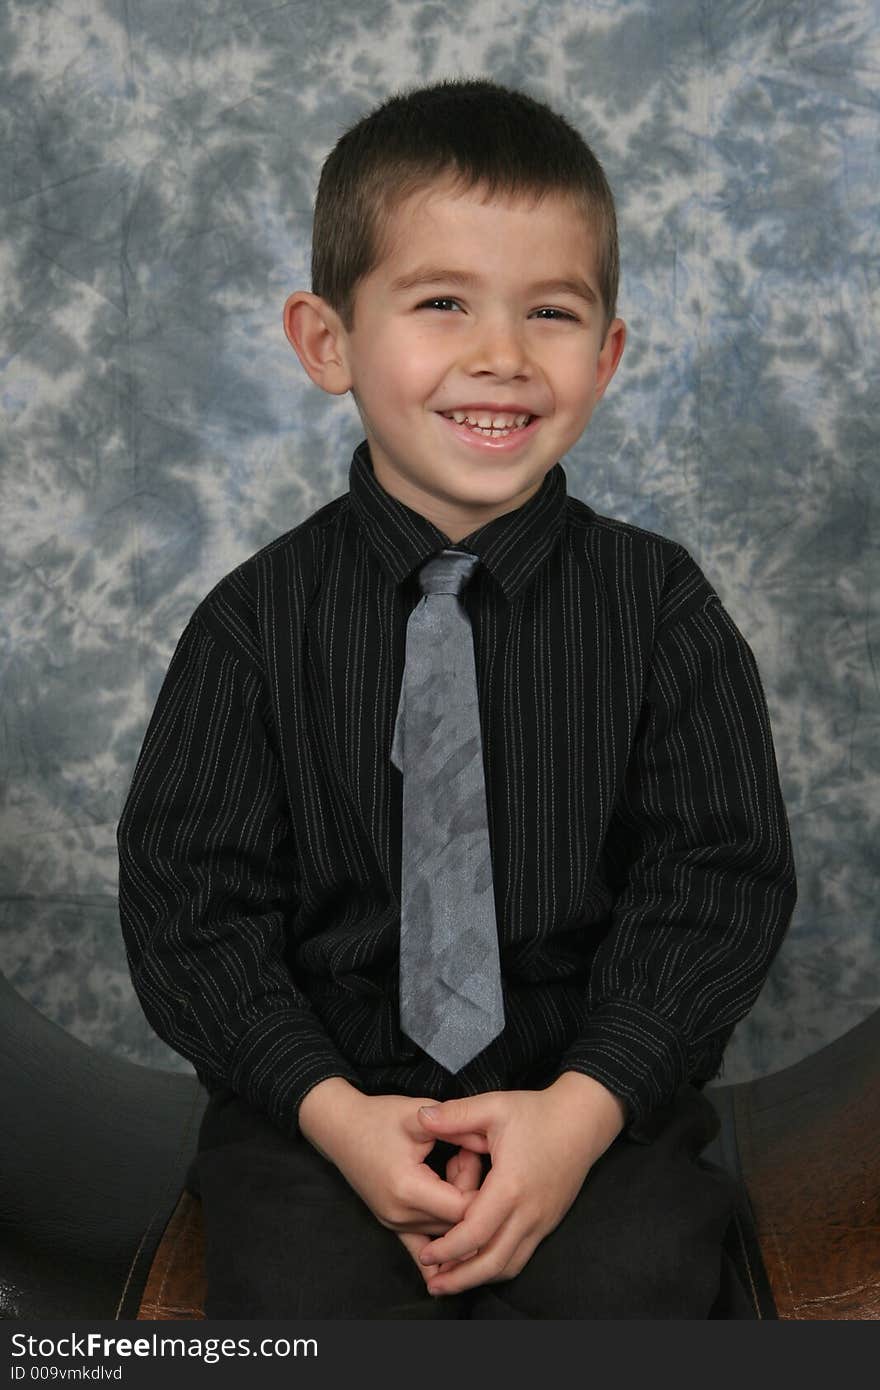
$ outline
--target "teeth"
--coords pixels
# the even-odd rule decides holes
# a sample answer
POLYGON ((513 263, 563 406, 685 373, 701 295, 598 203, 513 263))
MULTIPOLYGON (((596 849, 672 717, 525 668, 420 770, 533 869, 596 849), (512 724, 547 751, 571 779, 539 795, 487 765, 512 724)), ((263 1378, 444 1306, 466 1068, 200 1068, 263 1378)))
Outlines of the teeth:
POLYGON ((504 431, 525 426, 530 417, 528 413, 518 414, 492 414, 488 412, 475 412, 473 417, 462 411, 455 411, 444 412, 447 418, 453 419, 460 424, 465 424, 485 430, 504 431))

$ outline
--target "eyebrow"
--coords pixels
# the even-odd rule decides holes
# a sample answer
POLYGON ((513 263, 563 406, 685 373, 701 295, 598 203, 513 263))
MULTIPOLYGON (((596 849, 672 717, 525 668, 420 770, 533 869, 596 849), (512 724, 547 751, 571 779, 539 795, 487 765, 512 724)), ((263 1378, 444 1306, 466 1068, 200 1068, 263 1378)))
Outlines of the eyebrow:
MULTIPOLYGON (((412 273, 393 279, 390 287, 393 292, 405 291, 422 285, 442 283, 472 287, 478 284, 480 277, 469 272, 452 270, 440 267, 418 267, 412 273)), ((597 295, 581 277, 572 277, 537 282, 527 287, 527 293, 542 294, 568 292, 594 305, 598 303, 597 295)))

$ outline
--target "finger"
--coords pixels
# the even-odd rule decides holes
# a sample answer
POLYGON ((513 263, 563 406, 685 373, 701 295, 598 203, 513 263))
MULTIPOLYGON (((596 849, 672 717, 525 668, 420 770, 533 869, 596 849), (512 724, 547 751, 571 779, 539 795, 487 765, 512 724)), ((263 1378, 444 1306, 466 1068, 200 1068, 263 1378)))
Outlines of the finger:
POLYGON ((490 1170, 482 1186, 474 1196, 461 1220, 445 1234, 434 1240, 422 1251, 420 1258, 423 1264, 440 1264, 448 1259, 460 1260, 470 1257, 474 1251, 481 1251, 494 1239, 498 1232, 506 1223, 510 1215, 509 1199, 499 1195, 498 1183, 494 1178, 494 1171, 490 1170))
MULTIPOLYGON (((454 1261, 445 1262, 442 1266, 426 1268, 420 1264, 418 1256, 421 1245, 412 1245, 408 1242, 420 1240, 418 1235, 406 1233, 399 1236, 408 1250, 426 1286, 430 1280, 442 1273, 444 1274, 457 1267, 458 1262, 454 1261)), ((429 1237, 422 1237, 426 1241, 429 1237)))
POLYGON ((516 1229, 515 1213, 511 1213, 492 1241, 466 1258, 457 1260, 450 1269, 447 1261, 428 1276, 427 1286, 430 1293, 440 1295, 454 1294, 487 1283, 498 1282, 509 1276, 504 1273, 523 1243, 516 1229))
POLYGON ((479 1188, 482 1177, 482 1164, 479 1154, 466 1149, 461 1149, 450 1158, 447 1164, 447 1180, 453 1183, 461 1191, 475 1191, 479 1188))
POLYGON ((441 1138, 447 1143, 454 1144, 477 1153, 490 1153, 490 1147, 489 1140, 485 1132, 474 1130, 451 1131, 430 1133, 428 1123, 423 1124, 420 1119, 415 1122, 415 1132, 414 1136, 420 1144, 435 1142, 441 1138))
POLYGON ((413 1258, 418 1267, 423 1271, 424 1267, 419 1262, 418 1255, 425 1244, 429 1242, 430 1237, 424 1234, 417 1232, 397 1232, 398 1238, 413 1258))
POLYGON ((453 1226, 449 1223, 440 1223, 427 1214, 415 1216, 403 1226, 396 1226, 392 1228, 396 1234, 410 1234, 423 1233, 429 1238, 435 1238, 445 1234, 453 1226))
POLYGON ((503 1118, 506 1106, 509 1110, 509 1102, 504 1099, 504 1093, 494 1092, 485 1092, 472 1096, 462 1097, 428 1105, 420 1104, 416 1110, 417 1121, 423 1133, 427 1132, 454 1143, 464 1143, 479 1151, 488 1152, 487 1136, 503 1118))
POLYGON ((446 1272, 456 1267, 457 1262, 452 1260, 445 1262, 438 1267, 434 1266, 425 1267, 420 1263, 419 1256, 421 1250, 430 1240, 432 1236, 418 1232, 397 1232, 399 1238, 411 1257, 426 1285, 431 1278, 438 1274, 446 1272))
MULTIPOLYGON (((458 1145, 478 1154, 490 1152, 490 1143, 485 1133, 473 1131, 464 1131, 460 1132, 446 1132, 441 1136, 445 1142, 458 1145)), ((423 1138, 430 1137, 424 1134, 423 1138)))
POLYGON ((422 1247, 430 1240, 429 1236, 419 1233, 398 1232, 398 1237, 410 1255, 414 1263, 424 1277, 426 1285, 431 1276, 420 1263, 419 1254, 422 1247))
POLYGON ((421 1232, 431 1237, 438 1237, 445 1234, 459 1224, 470 1204, 477 1197, 478 1189, 461 1192, 461 1210, 457 1218, 450 1220, 440 1220, 428 1212, 417 1212, 404 1224, 397 1225, 392 1228, 397 1232, 404 1232, 410 1233, 421 1232))
POLYGON ((429 1222, 445 1222, 444 1230, 457 1224, 463 1217, 467 1204, 465 1199, 467 1194, 454 1183, 444 1179, 425 1163, 416 1166, 413 1186, 409 1194, 409 1204, 413 1210, 413 1222, 417 1225, 420 1217, 429 1222))

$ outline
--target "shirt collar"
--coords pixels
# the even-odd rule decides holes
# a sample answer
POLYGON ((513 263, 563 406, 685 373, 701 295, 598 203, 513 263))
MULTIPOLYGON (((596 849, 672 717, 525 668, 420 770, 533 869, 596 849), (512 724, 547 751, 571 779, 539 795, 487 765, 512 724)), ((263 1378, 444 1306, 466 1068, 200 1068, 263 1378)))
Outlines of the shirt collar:
POLYGON ((531 579, 554 546, 564 524, 567 489, 565 472, 558 461, 547 473, 538 491, 522 506, 484 524, 454 545, 435 524, 388 493, 375 478, 367 440, 363 440, 355 449, 350 468, 349 487, 352 510, 366 538, 392 582, 399 584, 433 555, 444 548, 459 549, 478 555, 510 602, 531 579))

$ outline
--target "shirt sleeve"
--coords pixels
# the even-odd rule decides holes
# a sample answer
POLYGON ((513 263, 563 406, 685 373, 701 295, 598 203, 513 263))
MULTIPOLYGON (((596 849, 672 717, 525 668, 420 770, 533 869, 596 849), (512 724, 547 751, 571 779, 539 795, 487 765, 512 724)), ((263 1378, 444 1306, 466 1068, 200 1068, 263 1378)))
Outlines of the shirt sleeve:
POLYGON ((299 1107, 309 1090, 324 1079, 338 1075, 363 1090, 357 1071, 334 1045, 284 960, 285 928, 299 906, 297 860, 279 760, 270 735, 270 714, 263 680, 248 660, 224 649, 195 614, 175 650, 146 733, 118 828, 120 919, 132 983, 148 1021, 162 1039, 191 1062, 208 1087, 228 1086, 261 1111, 287 1136, 297 1132, 299 1107))
POLYGON ((752 1008, 787 930, 796 899, 793 856, 772 741, 768 712, 753 653, 703 576, 696 604, 680 609, 659 628, 637 733, 607 840, 607 868, 615 895, 610 925, 593 958, 588 985, 589 1025, 563 1056, 559 1071, 576 1070, 595 1077, 628 1104, 627 1128, 632 1135, 654 1107, 666 1103, 684 1081, 701 1084, 716 1074, 734 1025, 752 1008))

